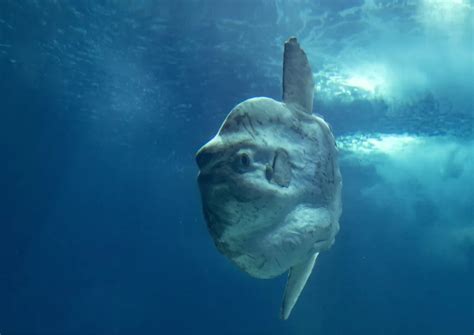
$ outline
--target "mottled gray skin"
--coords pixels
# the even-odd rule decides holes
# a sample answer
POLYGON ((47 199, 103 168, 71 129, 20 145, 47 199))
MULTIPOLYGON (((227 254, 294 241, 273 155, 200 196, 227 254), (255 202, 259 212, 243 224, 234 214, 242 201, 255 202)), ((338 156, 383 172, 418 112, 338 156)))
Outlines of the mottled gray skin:
POLYGON ((329 127, 323 119, 312 114, 314 84, 311 68, 306 55, 295 38, 290 38, 285 44, 283 63, 283 103, 269 98, 252 98, 237 105, 228 115, 216 136, 199 150, 196 158, 200 170, 198 178, 205 218, 210 232, 219 251, 244 271, 257 278, 271 278, 289 271, 281 309, 281 318, 287 319, 296 303, 312 271, 319 252, 328 249, 333 243, 339 228, 338 220, 341 214, 341 190, 342 182, 337 159, 337 151, 334 138, 329 127))
POLYGON ((341 178, 337 161, 337 152, 333 135, 323 119, 288 107, 283 103, 267 98, 252 98, 238 105, 231 111, 216 136, 198 151, 197 160, 200 170, 198 181, 201 192, 204 212, 208 227, 218 249, 244 271, 257 278, 270 278, 281 274, 315 253, 327 249, 333 244, 336 233, 339 229, 341 178), (274 180, 271 175, 275 157, 280 151, 288 154, 291 179, 288 185, 274 180), (250 164, 242 164, 242 155, 247 155, 250 164))

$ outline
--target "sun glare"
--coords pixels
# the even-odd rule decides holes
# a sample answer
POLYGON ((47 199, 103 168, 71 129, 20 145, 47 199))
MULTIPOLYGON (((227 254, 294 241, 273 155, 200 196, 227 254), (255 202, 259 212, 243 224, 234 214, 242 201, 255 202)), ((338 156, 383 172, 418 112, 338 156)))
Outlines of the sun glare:
POLYGON ((422 140, 418 137, 413 135, 403 134, 371 134, 369 135, 354 135, 342 137, 338 140, 338 146, 343 151, 359 154, 395 154, 405 149, 410 146, 415 145, 422 140))

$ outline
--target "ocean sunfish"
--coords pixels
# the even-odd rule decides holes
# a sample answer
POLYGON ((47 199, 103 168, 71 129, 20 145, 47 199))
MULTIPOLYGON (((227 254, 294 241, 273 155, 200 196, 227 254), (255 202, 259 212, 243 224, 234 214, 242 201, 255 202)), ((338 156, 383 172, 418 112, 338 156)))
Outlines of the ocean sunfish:
POLYGON ((197 152, 196 158, 199 169, 198 182, 201 195, 204 215, 210 233, 218 250, 242 270, 254 277, 267 279, 289 271, 281 309, 281 317, 287 320, 310 274, 319 252, 330 248, 339 229, 339 220, 342 210, 341 195, 342 181, 337 158, 338 154, 334 137, 329 126, 322 118, 312 114, 314 84, 312 71, 305 53, 300 47, 296 38, 291 38, 284 44, 283 75, 283 102, 264 97, 251 98, 240 103, 229 113, 216 135, 197 152))

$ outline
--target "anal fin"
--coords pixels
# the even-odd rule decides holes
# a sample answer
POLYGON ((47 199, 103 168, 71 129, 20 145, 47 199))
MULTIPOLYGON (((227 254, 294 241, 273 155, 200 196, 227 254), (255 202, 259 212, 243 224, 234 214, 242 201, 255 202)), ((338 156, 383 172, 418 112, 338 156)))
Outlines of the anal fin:
POLYGON ((311 273, 315 263, 317 257, 319 253, 314 253, 308 260, 290 268, 287 282, 284 294, 281 309, 281 313, 280 315, 283 320, 289 319, 288 318, 300 295, 311 273))

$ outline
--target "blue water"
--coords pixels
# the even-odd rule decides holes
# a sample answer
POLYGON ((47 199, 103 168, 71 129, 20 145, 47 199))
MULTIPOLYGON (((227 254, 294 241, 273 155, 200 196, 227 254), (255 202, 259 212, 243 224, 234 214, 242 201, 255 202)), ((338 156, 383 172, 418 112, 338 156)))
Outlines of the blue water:
POLYGON ((170 1, 71 1, 5 0, 0 2, 0 239, 0 334, 472 334, 474 330, 474 235, 473 36, 474 4, 468 0, 382 1, 187 0, 170 1), (281 321, 277 317, 286 276, 270 280, 255 280, 237 269, 216 250, 204 224, 196 181, 195 151, 213 136, 230 109, 240 101, 257 95, 280 99, 282 44, 290 35, 296 35, 311 61, 316 80, 315 112, 324 115, 338 139, 344 184, 341 229, 334 246, 319 257, 314 271, 289 321, 281 321))

